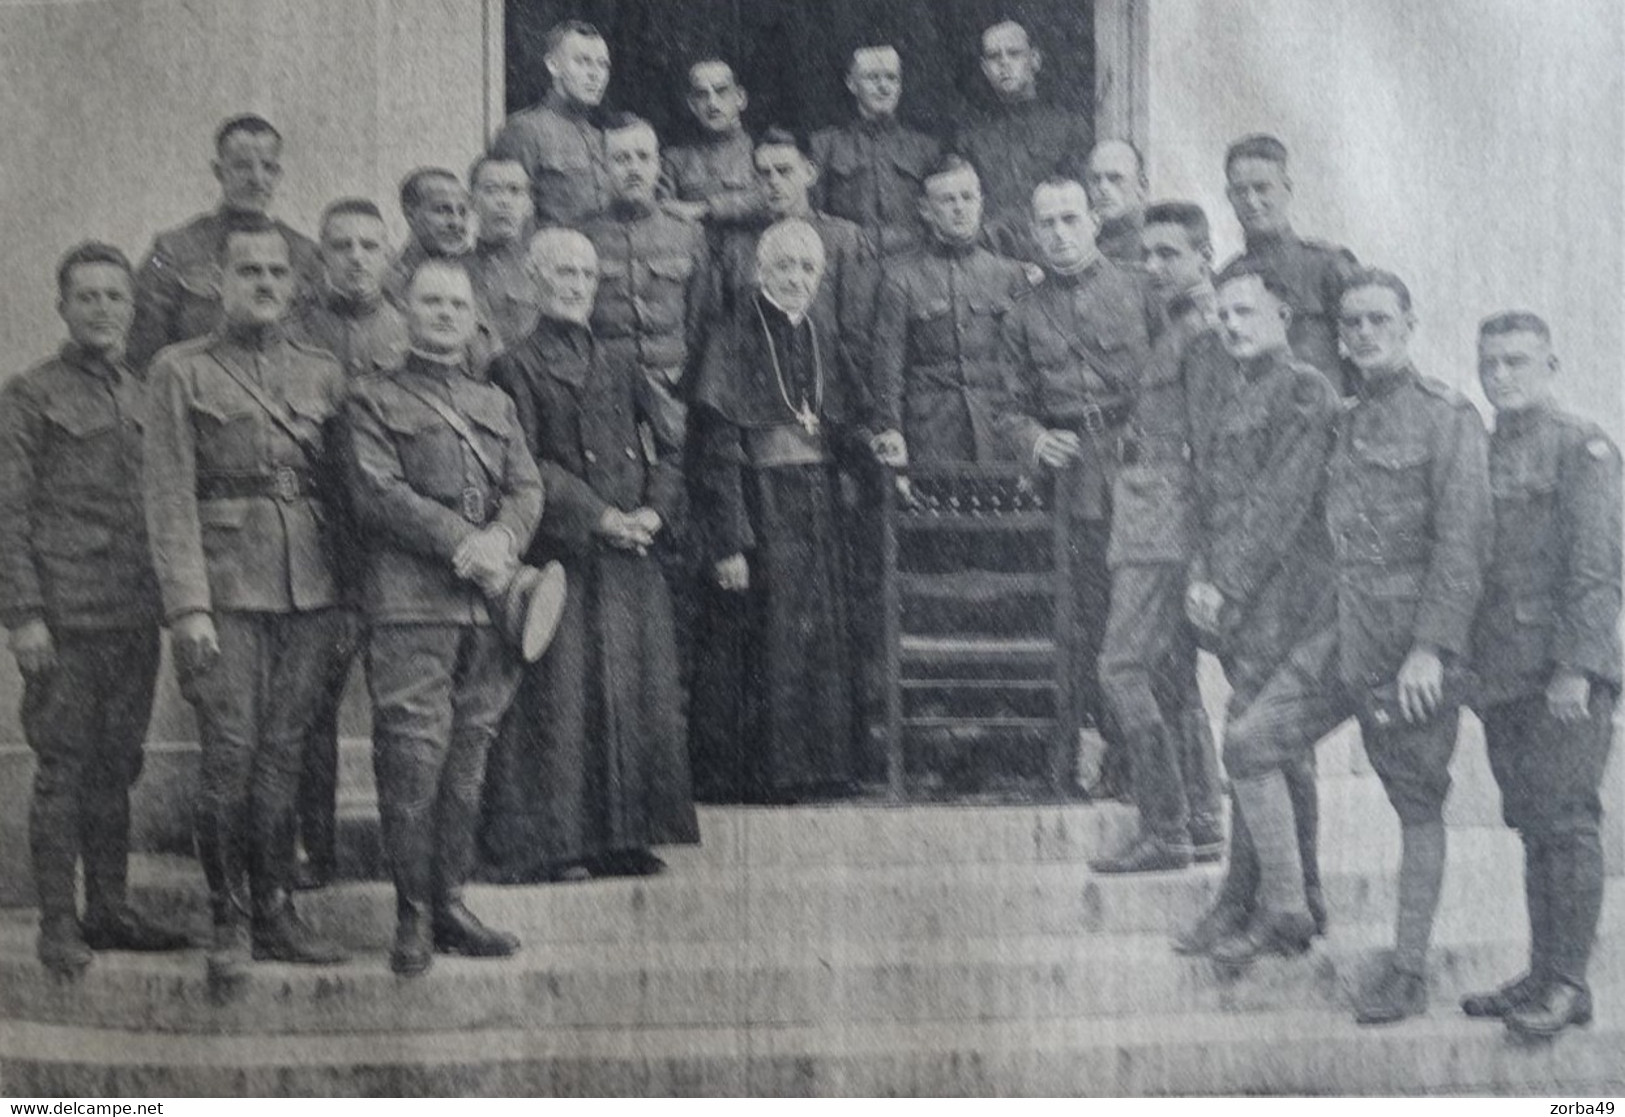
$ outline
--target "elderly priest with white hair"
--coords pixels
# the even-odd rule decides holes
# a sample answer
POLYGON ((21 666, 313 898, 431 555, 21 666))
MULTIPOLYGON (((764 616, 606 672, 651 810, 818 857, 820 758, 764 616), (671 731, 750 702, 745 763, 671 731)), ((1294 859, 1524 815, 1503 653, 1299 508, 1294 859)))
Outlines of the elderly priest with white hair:
POLYGON ((845 542, 841 535, 838 469, 869 460, 868 399, 822 300, 814 302, 825 267, 824 247, 813 226, 790 218, 766 229, 757 246, 756 291, 711 333, 696 379, 692 409, 696 525, 708 587, 696 650, 691 735, 697 777, 709 798, 781 803, 840 796, 853 787, 857 730, 845 542))

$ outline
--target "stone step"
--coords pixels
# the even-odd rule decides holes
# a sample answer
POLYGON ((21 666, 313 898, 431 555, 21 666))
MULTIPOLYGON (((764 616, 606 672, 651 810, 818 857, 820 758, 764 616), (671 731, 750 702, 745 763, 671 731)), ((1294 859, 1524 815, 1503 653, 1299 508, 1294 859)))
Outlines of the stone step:
MULTIPOLYGON (((539 942, 596 942, 735 940, 782 936, 793 940, 931 938, 1095 932, 1162 931, 1196 915, 1209 900, 1223 870, 1218 866, 1130 877, 1099 876, 1077 863, 902 865, 822 865, 730 868, 683 862, 682 851, 673 851, 673 868, 656 878, 596 880, 567 886, 470 886, 469 903, 482 914, 539 942)), ((1445 919, 1458 912, 1480 919, 1488 897, 1518 904, 1521 866, 1515 838, 1503 833, 1471 831, 1454 834, 1443 905, 1445 919)), ((1326 889, 1334 920, 1350 924, 1385 923, 1393 916, 1395 861, 1347 847, 1322 859, 1326 889)), ((300 908, 312 921, 361 946, 394 926, 393 889, 380 881, 348 882, 301 899, 300 908)), ((190 860, 142 857, 132 878, 159 910, 199 913, 205 910, 201 874, 190 860)))
POLYGON ((846 1026, 524 1029, 326 1036, 175 1036, 152 1032, 16 1023, 0 1034, 0 1074, 12 1096, 1009 1096, 1370 1095, 1485 1094, 1581 1097, 1616 1094, 1625 1089, 1625 1026, 1605 1002, 1597 1022, 1548 1045, 1513 1042, 1499 1024, 1466 1019, 1447 1007, 1389 1029, 1358 1028, 1344 1013, 1317 1008, 1249 1016, 1243 1028, 1231 1013, 1148 1014, 1134 1018, 886 1023, 846 1026))
MULTIPOLYGON (((0 995, 10 1020, 169 1032, 278 1034, 435 1031, 466 1029, 766 1025, 1111 1017, 1210 1012, 1258 1014, 1316 1006, 1339 1010, 1383 955, 1391 933, 1385 925, 1334 928, 1303 958, 1262 960, 1243 976, 1173 953, 1164 934, 1033 935, 953 940, 668 942, 531 944, 511 960, 479 961, 443 956, 425 978, 403 982, 387 971, 385 935, 341 966, 256 965, 229 998, 214 998, 205 983, 202 951, 152 956, 106 952, 76 981, 57 980, 33 959, 33 923, 15 915, 0 924, 0 995)), ((1499 925, 1453 920, 1440 927, 1432 959, 1432 1003, 1446 1009, 1467 992, 1493 987, 1521 970, 1527 954, 1520 938, 1499 925)), ((1611 898, 1591 977, 1599 1000, 1625 998, 1625 902, 1611 898)))

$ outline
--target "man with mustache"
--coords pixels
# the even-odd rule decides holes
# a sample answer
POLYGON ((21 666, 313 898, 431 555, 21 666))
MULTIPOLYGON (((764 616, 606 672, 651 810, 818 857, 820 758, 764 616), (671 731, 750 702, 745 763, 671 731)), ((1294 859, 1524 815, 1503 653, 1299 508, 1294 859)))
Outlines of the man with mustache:
POLYGON ((608 86, 611 68, 608 47, 597 27, 579 20, 566 20, 552 27, 546 34, 544 63, 552 80, 552 88, 540 103, 510 116, 490 146, 491 155, 517 160, 526 170, 531 186, 537 224, 579 227, 584 219, 607 208, 611 197, 603 134, 594 119, 608 86))
POLYGON ((335 431, 345 383, 342 369, 330 354, 288 340, 283 323, 294 279, 288 244, 278 227, 266 222, 228 232, 221 253, 223 322, 214 334, 162 350, 151 368, 152 407, 144 443, 147 528, 182 692, 195 708, 203 747, 196 817, 198 851, 208 883, 214 930, 208 976, 219 985, 239 979, 250 948, 255 959, 318 964, 340 961, 345 954, 301 921, 289 896, 294 858, 294 806, 303 755, 327 680, 332 644, 343 635, 336 554, 344 525, 335 431), (246 869, 252 908, 245 908, 240 886, 246 869))
MULTIPOLYGON (((135 317, 130 330, 127 358, 133 367, 144 368, 163 346, 209 334, 221 320, 219 252, 228 229, 252 226, 268 216, 282 173, 282 136, 266 119, 250 114, 227 119, 216 132, 212 171, 222 190, 218 208, 157 236, 136 277, 135 317)), ((280 221, 274 223, 288 243, 295 279, 294 302, 318 287, 321 271, 316 244, 280 221)))
POLYGON ((765 212, 764 194, 753 164, 753 144, 743 125, 742 114, 749 101, 730 64, 718 58, 699 60, 689 67, 687 105, 703 134, 699 143, 668 148, 664 160, 664 190, 676 200, 667 205, 676 214, 705 222, 714 231, 757 220, 765 212))
POLYGON ((185 936, 140 914, 126 902, 130 789, 138 776, 159 662, 161 608, 142 516, 142 426, 149 406, 145 380, 124 361, 123 348, 133 311, 131 266, 123 253, 109 245, 87 241, 64 256, 58 270, 58 310, 70 334, 59 355, 8 380, 0 394, 0 513, 9 529, 0 536, 0 616, 24 681, 21 726, 37 760, 29 819, 29 842, 40 913, 37 953, 42 964, 56 973, 74 975, 93 962, 92 950, 176 950, 188 945, 185 936), (83 864, 86 908, 82 923, 77 914, 75 862, 83 864))

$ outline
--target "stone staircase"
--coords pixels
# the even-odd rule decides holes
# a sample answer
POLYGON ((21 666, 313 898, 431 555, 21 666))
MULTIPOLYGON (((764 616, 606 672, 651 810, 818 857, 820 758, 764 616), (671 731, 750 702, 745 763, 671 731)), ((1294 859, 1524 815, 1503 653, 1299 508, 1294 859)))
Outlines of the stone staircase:
MULTIPOLYGON (((1358 1029, 1348 1016, 1348 990, 1389 941, 1398 827, 1351 733, 1322 746, 1323 859, 1334 928, 1305 958, 1264 961, 1242 979, 1170 953, 1167 933, 1199 913, 1219 879, 1216 868, 1132 878, 1094 877, 1083 862, 1130 832, 1134 813, 1121 805, 852 805, 823 808, 702 810, 703 847, 666 851, 671 870, 659 878, 538 887, 471 887, 471 906, 524 939, 521 955, 503 963, 441 958, 426 978, 403 982, 386 970, 394 898, 381 879, 356 879, 300 901, 306 917, 356 951, 351 963, 323 970, 263 964, 232 998, 217 1003, 204 982, 201 952, 164 957, 106 954, 78 981, 54 980, 33 961, 33 912, 0 912, 0 1091, 13 1096, 659 1094, 845 1095, 1618 1093, 1625 1084, 1625 896, 1610 894, 1594 970, 1598 1021, 1547 1046, 1514 1044, 1500 1026, 1462 1018, 1455 999, 1518 972, 1525 950, 1518 842, 1487 809, 1481 745, 1465 739, 1458 760, 1448 876, 1437 936, 1431 1014, 1388 1029, 1358 1029)), ((208 926, 199 871, 182 857, 142 855, 134 869, 141 901, 186 919, 201 938, 208 926)), ((348 873, 378 876, 376 827, 365 747, 346 747, 342 820, 348 873)))

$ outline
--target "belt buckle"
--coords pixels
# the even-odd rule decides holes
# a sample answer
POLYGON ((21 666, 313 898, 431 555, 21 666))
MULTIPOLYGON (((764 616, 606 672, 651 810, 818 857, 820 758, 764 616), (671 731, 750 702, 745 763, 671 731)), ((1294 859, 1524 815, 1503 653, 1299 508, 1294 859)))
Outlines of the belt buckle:
POLYGON ((1083 430, 1092 435, 1098 435, 1104 431, 1105 423, 1103 411, 1097 403, 1089 402, 1084 405, 1081 415, 1083 430))
POLYGON ((298 475, 293 468, 286 466, 280 466, 275 469, 272 478, 272 485, 275 498, 285 503, 293 503, 300 496, 300 488, 298 475))
POLYGON ((472 486, 464 488, 461 492, 461 511, 464 518, 469 522, 476 525, 483 525, 485 521, 485 502, 484 495, 481 490, 472 486))

